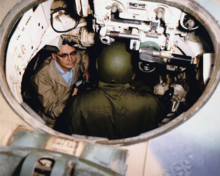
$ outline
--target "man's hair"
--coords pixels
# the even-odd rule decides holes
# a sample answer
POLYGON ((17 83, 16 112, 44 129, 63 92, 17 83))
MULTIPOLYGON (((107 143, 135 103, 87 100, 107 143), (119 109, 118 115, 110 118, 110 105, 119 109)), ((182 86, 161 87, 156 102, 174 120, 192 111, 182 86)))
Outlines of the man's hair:
MULTIPOLYGON (((78 44, 70 38, 64 38, 62 42, 62 45, 68 44, 69 46, 74 47, 75 44, 78 44)), ((59 50, 57 47, 49 45, 47 45, 43 48, 46 50, 51 51, 51 53, 55 53, 55 54, 60 51, 59 50)))
POLYGON ((64 38, 62 42, 62 45, 68 44, 68 45, 73 47, 76 43, 77 44, 76 42, 71 39, 72 38, 66 37, 68 38, 64 38))

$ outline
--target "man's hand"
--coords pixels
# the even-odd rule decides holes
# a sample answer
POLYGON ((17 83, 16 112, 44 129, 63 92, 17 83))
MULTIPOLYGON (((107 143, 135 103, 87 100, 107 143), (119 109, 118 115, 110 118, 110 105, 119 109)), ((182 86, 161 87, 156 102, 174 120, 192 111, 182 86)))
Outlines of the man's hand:
POLYGON ((84 72, 83 72, 83 78, 85 77, 86 78, 86 80, 89 80, 90 74, 89 73, 88 70, 84 70, 84 72), (86 77, 85 76, 86 76, 86 77))
POLYGON ((74 88, 72 95, 73 96, 77 95, 78 89, 79 88, 74 88))

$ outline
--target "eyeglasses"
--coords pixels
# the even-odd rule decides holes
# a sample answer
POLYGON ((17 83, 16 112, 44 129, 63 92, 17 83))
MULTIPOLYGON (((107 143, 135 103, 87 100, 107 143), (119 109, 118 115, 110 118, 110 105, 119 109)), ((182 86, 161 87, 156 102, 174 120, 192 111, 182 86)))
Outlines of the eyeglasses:
POLYGON ((69 54, 65 54, 67 53, 61 55, 55 54, 58 56, 62 58, 62 60, 67 60, 68 56, 72 57, 76 57, 77 51, 74 51, 69 54))

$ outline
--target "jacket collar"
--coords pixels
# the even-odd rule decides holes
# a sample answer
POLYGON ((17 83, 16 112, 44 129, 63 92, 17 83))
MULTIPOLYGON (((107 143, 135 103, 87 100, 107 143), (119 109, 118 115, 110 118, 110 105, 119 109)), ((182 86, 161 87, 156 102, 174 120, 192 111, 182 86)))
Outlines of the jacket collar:
MULTIPOLYGON (((61 76, 66 73, 66 72, 62 70, 58 65, 56 61, 57 60, 54 60, 55 66, 57 70, 61 75, 61 76)), ((71 72, 72 73, 74 67, 68 71, 67 72, 71 72)))
POLYGON ((113 84, 105 83, 101 81, 99 81, 98 87, 105 89, 118 89, 116 90, 122 89, 126 89, 130 88, 130 87, 129 83, 123 84, 113 84))
POLYGON ((61 75, 57 70, 55 66, 55 63, 53 58, 51 57, 49 65, 50 74, 52 78, 54 78, 57 83, 68 88, 70 88, 69 86, 61 75))

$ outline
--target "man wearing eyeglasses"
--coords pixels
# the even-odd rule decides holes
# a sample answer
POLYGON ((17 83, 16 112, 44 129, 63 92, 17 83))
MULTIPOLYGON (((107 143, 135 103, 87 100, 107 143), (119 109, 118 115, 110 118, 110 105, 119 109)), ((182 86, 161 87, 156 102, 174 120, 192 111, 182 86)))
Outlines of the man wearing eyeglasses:
POLYGON ((56 120, 61 114, 66 105, 68 99, 73 95, 77 94, 77 89, 73 89, 73 85, 79 80, 80 76, 86 76, 87 81, 89 78, 88 68, 89 66, 89 59, 88 55, 86 51, 77 51, 75 47, 73 47, 73 43, 68 42, 67 40, 63 40, 63 42, 59 52, 55 53, 52 53, 52 57, 47 58, 42 65, 38 70, 35 75, 31 77, 31 81, 34 89, 42 106, 38 113, 46 122, 49 127, 53 128, 56 120))

